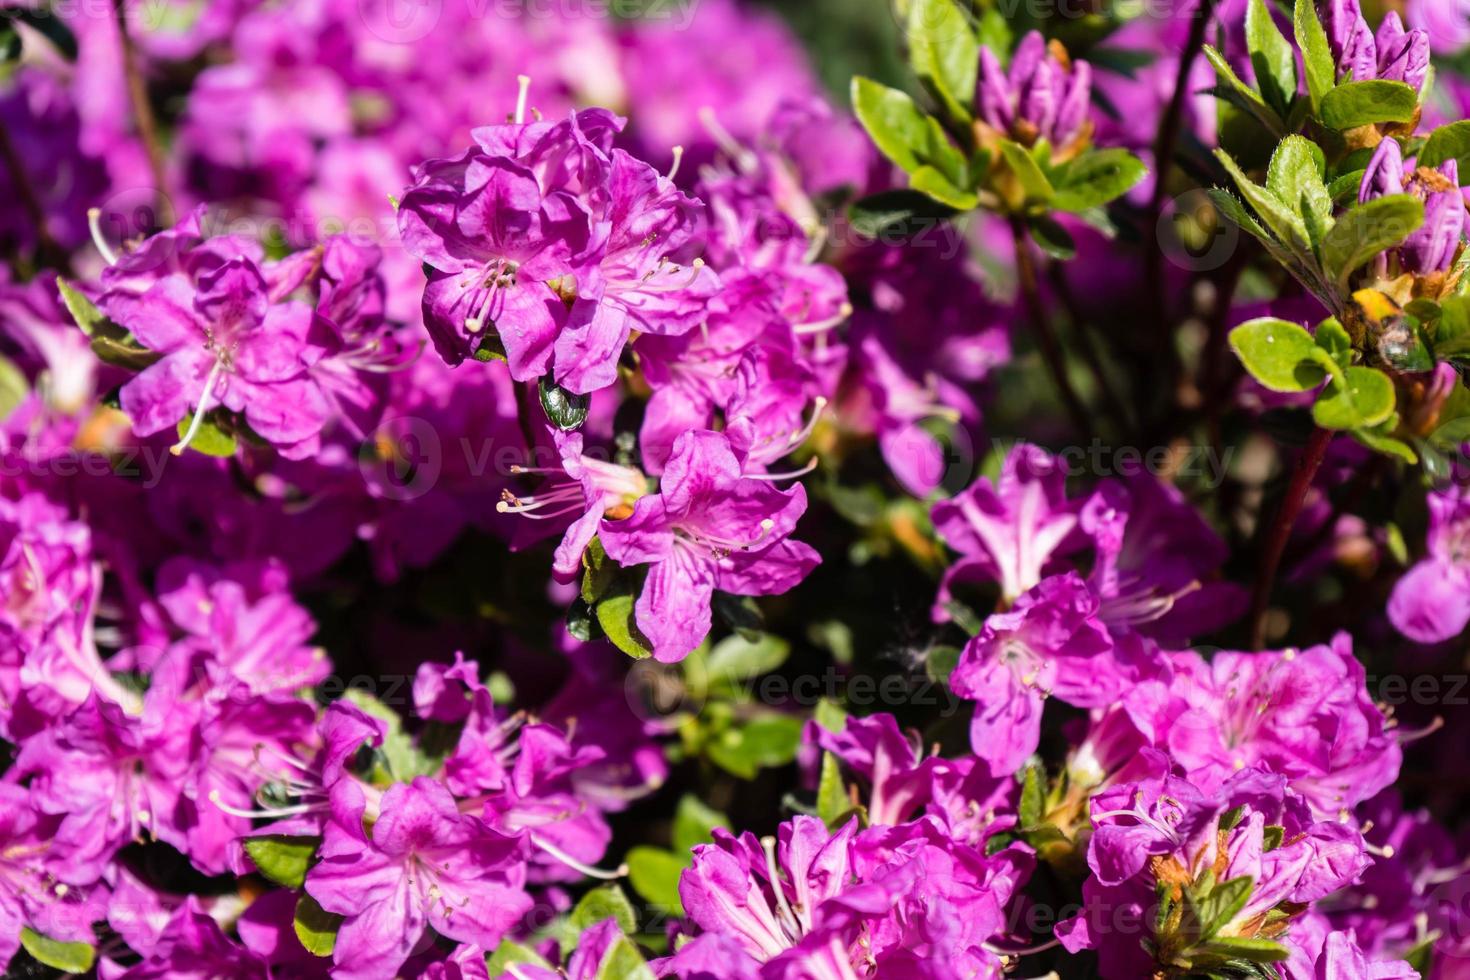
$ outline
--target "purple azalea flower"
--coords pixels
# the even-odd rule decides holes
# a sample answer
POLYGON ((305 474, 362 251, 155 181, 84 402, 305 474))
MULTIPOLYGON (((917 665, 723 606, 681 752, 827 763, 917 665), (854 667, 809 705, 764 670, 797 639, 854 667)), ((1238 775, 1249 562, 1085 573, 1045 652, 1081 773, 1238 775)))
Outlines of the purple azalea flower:
POLYGON ((1419 643, 1437 643, 1458 636, 1470 621, 1470 494, 1456 485, 1446 489, 1432 490, 1427 497, 1429 516, 1426 556, 1412 567, 1396 584, 1388 604, 1389 619, 1402 634, 1419 643))
POLYGON ((1243 766, 1265 766, 1287 778, 1290 784, 1323 818, 1344 813, 1393 782, 1399 771, 1401 752, 1396 738, 1366 689, 1364 667, 1353 657, 1350 637, 1340 633, 1332 643, 1303 650, 1255 653, 1217 652, 1208 663, 1194 653, 1173 654, 1174 674, 1163 697, 1151 698, 1146 685, 1126 701, 1142 731, 1190 772, 1194 782, 1210 792, 1243 766))
POLYGON ((994 129, 1028 146, 1043 138, 1057 151, 1064 151, 1089 139, 1092 127, 1090 120, 1091 70, 1088 62, 1071 60, 1057 42, 1048 43, 1038 31, 1030 31, 1012 53, 1008 72, 989 47, 981 47, 976 99, 982 119, 994 129))
POLYGON ((1000 476, 994 483, 983 477, 952 499, 934 503, 931 512, 938 535, 962 557, 946 570, 933 613, 938 622, 950 618, 946 607, 957 584, 992 580, 1000 585, 1003 603, 1010 604, 1039 583, 1053 561, 1086 543, 1078 531, 1078 502, 1066 499, 1064 467, 1059 459, 1032 445, 1019 445, 1006 456, 1000 476))
POLYGON ((28 926, 49 937, 64 942, 90 942, 93 937, 91 923, 101 917, 101 911, 82 889, 71 890, 57 882, 54 870, 68 863, 70 850, 55 838, 56 817, 37 811, 29 790, 13 783, 0 783, 0 965, 8 963, 19 947, 21 927, 28 926))
POLYGON ((159 601, 185 636, 176 651, 181 658, 199 658, 204 677, 211 684, 227 688, 238 682, 255 694, 288 693, 317 684, 329 674, 332 665, 322 648, 307 645, 317 626, 307 612, 294 602, 279 568, 261 570, 244 567, 231 576, 209 566, 183 559, 174 559, 159 569, 159 601))
MULTIPOLYGON (((822 902, 842 892, 854 879, 849 848, 857 827, 855 819, 831 835, 818 819, 801 815, 779 827, 777 839, 761 843, 749 832, 736 837, 721 829, 714 830, 714 843, 695 847, 692 865, 681 876, 679 892, 689 920, 703 931, 731 941, 742 962, 763 963, 791 949, 812 927, 822 902)), ((685 955, 682 949, 673 959, 676 966, 685 955)))
POLYGON ((141 962, 118 974, 118 980, 173 980, 185 976, 227 976, 241 980, 266 980, 272 975, 264 959, 233 941, 226 935, 217 921, 202 908, 198 899, 191 896, 173 914, 160 941, 141 962))
POLYGON ((199 725, 197 754, 187 775, 182 779, 178 823, 186 843, 184 848, 198 868, 215 875, 229 870, 229 845, 252 830, 249 814, 257 793, 270 780, 291 780, 300 774, 291 764, 296 744, 306 742, 312 734, 316 712, 313 706, 304 701, 233 696, 207 707, 199 725))
POLYGON ((981 632, 966 645, 949 681, 956 694, 978 702, 971 726, 971 746, 995 775, 1012 774, 1038 746, 1043 705, 1050 695, 1080 707, 1099 707, 1117 699, 1124 689, 1125 675, 1111 656, 1114 645, 1105 627, 1097 620, 1098 602, 1081 578, 1071 572, 1047 578, 1020 598, 1010 611, 989 616, 981 632))
POLYGON ((770 481, 745 476, 724 434, 694 430, 678 437, 657 493, 639 498, 628 518, 603 522, 599 535, 609 555, 622 566, 650 565, 648 576, 634 609, 638 628, 650 640, 655 657, 667 663, 680 660, 701 643, 710 630, 710 600, 716 589, 738 595, 782 594, 802 580, 821 559, 810 546, 788 539, 807 504, 802 485, 779 491, 770 481))
POLYGON ((1245 608, 1245 591, 1231 583, 1212 580, 1229 555, 1226 545, 1176 487, 1145 471, 1102 484, 1082 508, 1079 527, 1095 542, 1096 556, 1088 582, 1100 599, 1100 616, 1117 638, 1131 631, 1172 646, 1186 646, 1190 637, 1223 627, 1245 608))
POLYGON ((40 494, 28 493, 15 500, 0 498, 0 633, 0 731, 15 739, 33 733, 68 715, 96 690, 105 698, 131 706, 136 702, 108 673, 99 656, 93 640, 92 618, 100 577, 94 563, 90 530, 40 494))
POLYGON ((520 467, 518 472, 542 472, 549 478, 535 494, 519 496, 505 489, 496 508, 502 513, 523 515, 538 520, 556 520, 572 514, 577 515, 567 528, 555 551, 552 566, 554 574, 566 581, 581 575, 583 554, 605 518, 614 520, 628 516, 637 500, 648 491, 649 481, 642 471, 584 453, 582 433, 557 434, 557 439, 562 466, 542 470, 520 467))
POLYGON ((1366 23, 1357 0, 1328 0, 1319 10, 1338 69, 1339 79, 1351 73, 1353 81, 1376 79, 1400 81, 1417 90, 1424 84, 1429 67, 1430 37, 1423 29, 1406 30, 1397 11, 1391 11, 1386 14, 1375 35, 1366 23))
POLYGON ((391 978, 416 947, 428 925, 445 937, 491 949, 532 904, 522 888, 525 873, 522 842, 489 829, 480 819, 460 812, 450 792, 434 780, 419 776, 411 783, 394 784, 384 795, 370 835, 362 825, 362 800, 346 805, 327 825, 318 863, 309 871, 304 888, 324 909, 345 916, 334 946, 334 978, 391 978))
MULTIPOLYGON (((1447 272, 1459 254, 1466 221, 1465 199, 1459 189, 1457 162, 1453 159, 1445 162, 1436 170, 1414 167, 1412 159, 1406 164, 1397 140, 1386 137, 1376 149, 1364 173, 1358 194, 1360 203, 1387 194, 1410 193, 1425 203, 1425 222, 1392 251, 1406 270, 1424 275, 1447 272)), ((1389 274, 1386 255, 1377 259, 1377 270, 1382 279, 1389 274)))
POLYGON ((175 272, 158 280, 139 297, 109 290, 100 299, 101 308, 162 358, 122 387, 121 402, 140 436, 171 429, 192 414, 193 422, 174 450, 181 452, 192 440, 206 412, 220 406, 244 415, 253 431, 294 459, 314 452, 330 406, 309 370, 324 352, 318 319, 310 307, 298 301, 275 302, 259 265, 241 254, 192 278, 175 272))
POLYGON ((1253 883, 1247 900, 1216 934, 1279 939, 1306 905, 1350 883, 1370 862, 1360 835, 1347 825, 1331 821, 1313 822, 1305 803, 1285 789, 1285 779, 1256 767, 1235 772, 1213 795, 1174 775, 1114 786, 1092 797, 1093 830, 1086 857, 1093 875, 1083 883, 1084 911, 1059 925, 1056 932, 1067 950, 1098 949, 1104 977, 1149 976, 1157 967, 1146 943, 1139 943, 1139 929, 1161 947, 1171 948, 1188 939, 1165 934, 1170 924, 1157 918, 1157 904, 1161 895, 1181 902, 1183 888, 1245 877, 1253 883), (1266 827, 1280 827, 1281 839, 1267 840, 1266 827), (1261 934, 1271 912, 1278 913, 1268 933, 1261 934))
POLYGON ((688 332, 702 320, 711 298, 718 292, 719 278, 693 254, 702 244, 702 206, 676 189, 670 181, 622 150, 613 149, 608 170, 608 203, 593 232, 602 243, 598 261, 589 265, 577 285, 577 299, 565 329, 556 341, 557 383, 583 393, 610 385, 615 379, 618 358, 631 333, 674 336, 688 332))
POLYGON ((129 841, 151 836, 185 850, 189 843, 176 818, 183 780, 189 764, 189 747, 195 735, 195 707, 179 702, 166 679, 158 678, 148 692, 141 718, 128 715, 121 707, 94 694, 63 723, 24 742, 16 761, 16 775, 31 775, 31 794, 40 811, 62 817, 54 839, 69 851, 70 859, 56 869, 57 876, 71 884, 86 885, 100 878, 116 850, 129 841))
POLYGON ((544 194, 533 173, 508 158, 491 156, 476 147, 452 160, 427 161, 418 171, 416 182, 404 195, 398 211, 398 227, 405 248, 431 269, 423 300, 423 318, 441 358, 453 366, 476 352, 492 332, 504 349, 515 380, 534 379, 548 371, 557 337, 567 320, 568 309, 559 290, 564 277, 576 274, 572 259, 588 246, 589 216, 565 193, 544 194))

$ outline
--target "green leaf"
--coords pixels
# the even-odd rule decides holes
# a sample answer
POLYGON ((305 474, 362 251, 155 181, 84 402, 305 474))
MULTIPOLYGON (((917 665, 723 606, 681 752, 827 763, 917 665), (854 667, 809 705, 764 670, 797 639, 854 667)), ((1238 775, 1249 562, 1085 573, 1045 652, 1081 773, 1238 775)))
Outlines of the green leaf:
POLYGON ((577 939, 589 928, 610 918, 615 919, 620 929, 626 934, 637 930, 637 918, 635 909, 620 886, 611 883, 591 890, 580 899, 569 915, 566 932, 561 943, 564 955, 575 948, 577 939))
POLYGON ((579 595, 569 604, 565 620, 565 624, 568 634, 582 642, 590 642, 603 637, 600 625, 597 621, 592 607, 579 595))
POLYGON ((294 836, 273 834, 243 838, 243 845, 246 852, 263 875, 273 882, 286 888, 297 889, 302 887, 306 874, 322 838, 314 836, 294 836))
POLYGON ((1238 937, 1217 937, 1197 948, 1205 952, 1231 959, 1238 959, 1258 963, 1268 963, 1284 960, 1289 956, 1286 948, 1277 942, 1265 939, 1238 937))
POLYGON ((1434 129, 1417 158, 1417 166, 1436 168, 1447 160, 1455 159, 1458 163, 1462 181, 1470 180, 1470 120, 1461 120, 1434 129))
POLYGON ((1470 354, 1470 296, 1451 296, 1442 301, 1441 308, 1432 339, 1434 353, 1441 358, 1458 358, 1470 354))
POLYGON ((297 903, 293 919, 293 928, 303 947, 309 952, 318 957, 330 956, 334 948, 338 931, 345 917, 341 915, 325 911, 310 894, 302 893, 297 903))
POLYGON ((1332 224, 1333 201, 1323 179, 1325 164, 1323 153, 1315 144, 1299 135, 1285 137, 1273 154, 1268 170, 1266 187, 1309 226, 1313 217, 1323 229, 1332 224))
POLYGON ((655 976, 637 948, 627 936, 621 936, 613 941, 598 968, 594 980, 654 980, 655 976))
POLYGON ((937 645, 928 652, 925 665, 929 677, 942 684, 948 685, 952 673, 958 662, 961 652, 959 647, 951 645, 937 645))
POLYGON ((69 974, 85 974, 91 970, 95 961, 95 948, 86 942, 60 942, 39 933, 24 925, 20 931, 20 941, 27 952, 39 963, 69 974))
POLYGON ((1251 375, 1268 389, 1281 392, 1301 392, 1317 387, 1326 378, 1326 371, 1313 357, 1317 347, 1311 335, 1299 325, 1275 318, 1266 317, 1248 321, 1232 330, 1229 336, 1230 345, 1251 375))
POLYGON ((708 662, 709 690, 714 693, 725 695, 733 693, 742 681, 773 671, 784 663, 790 651, 790 644, 785 640, 771 634, 762 634, 759 640, 752 641, 733 634, 714 646, 708 662))
POLYGON ((1335 363, 1345 368, 1352 363, 1353 351, 1351 338, 1336 317, 1329 317, 1318 324, 1314 334, 1314 339, 1317 346, 1326 352, 1335 363))
POLYGON ((620 591, 600 599, 595 608, 597 621, 609 640, 627 655, 640 659, 646 658, 652 655, 651 641, 639 630, 635 620, 635 610, 636 596, 630 591, 620 591))
POLYGON ((979 39, 967 16, 953 0, 911 0, 907 25, 910 64, 956 123, 969 125, 977 82, 979 58, 979 39))
POLYGON ((772 714, 759 718, 744 725, 727 729, 708 743, 707 750, 710 760, 734 775, 747 779, 753 779, 761 769, 785 765, 794 759, 799 742, 802 725, 801 719, 789 716, 772 714))
POLYGON ((1002 155, 1023 193, 1024 203, 1028 205, 1045 205, 1051 201, 1055 193, 1051 184, 1029 151, 1019 144, 1007 139, 1001 139, 999 144, 1002 155))
POLYGON ((1297 47, 1301 50, 1305 77, 1312 107, 1318 110, 1326 95, 1334 89, 1336 78, 1336 67, 1327 36, 1318 16, 1314 0, 1296 0, 1294 8, 1294 31, 1297 47))
POLYGON ((905 172, 912 173, 925 163, 929 155, 930 131, 928 127, 928 117, 907 94, 862 76, 855 76, 852 81, 851 96, 855 114, 881 152, 905 172))
POLYGON ((958 213, 957 209, 941 203, 920 190, 905 189, 881 192, 859 200, 849 207, 849 219, 855 232, 860 236, 898 243, 930 230, 958 213))
POLYGON ((1289 253, 1296 256, 1298 264, 1313 259, 1310 241, 1305 225, 1296 208, 1281 199, 1274 191, 1253 182, 1224 150, 1216 150, 1215 155, 1233 178, 1242 196, 1278 241, 1284 245, 1289 253))
POLYGON ((1246 41, 1254 73, 1266 103, 1284 116, 1297 92, 1296 56, 1292 47, 1276 25, 1264 0, 1251 0, 1246 12, 1245 27, 1246 41))
POLYGON ((583 552, 582 561, 584 571, 581 589, 581 599, 591 606, 612 589, 621 568, 606 555, 605 549, 599 538, 594 537, 583 552))
POLYGON ((926 165, 920 167, 911 174, 909 180, 910 188, 925 194, 942 204, 960 211, 971 210, 977 206, 979 199, 975 193, 958 188, 951 180, 934 167, 926 165))
POLYGON ((1058 175, 1055 197, 1051 205, 1058 210, 1076 213, 1106 204, 1132 189, 1147 175, 1147 168, 1140 159, 1123 149, 1111 148, 1086 153, 1069 163, 1058 175))
POLYGON ((89 337, 96 336, 102 325, 108 322, 108 318, 84 295, 66 280, 58 277, 57 286, 63 303, 83 333, 89 337))
MULTIPOLYGON (((1379 431, 1378 429, 1358 429, 1350 432, 1351 437, 1378 453, 1399 459, 1410 465, 1418 464, 1419 458, 1413 447, 1403 441, 1379 431)), ((1395 423, 1396 414, 1382 428, 1392 429, 1397 427, 1395 423)))
POLYGON ((684 870, 690 863, 690 855, 686 852, 682 854, 660 848, 647 846, 636 846, 629 851, 626 860, 629 871, 629 881, 634 890, 649 903, 672 915, 683 917, 684 911, 678 888, 680 878, 684 870))
POLYGON ((1263 851, 1270 851, 1280 847, 1284 839, 1285 830, 1283 825, 1266 825, 1263 830, 1263 851))
POLYGON ((493 978, 502 976, 511 965, 533 965, 549 970, 550 966, 544 958, 531 948, 508 938, 502 940, 487 961, 488 975, 493 978))
POLYGON ((540 378, 538 386, 540 402, 547 419, 561 431, 573 431, 581 427, 586 420, 590 406, 590 395, 574 393, 558 385, 548 373, 540 378))
POLYGON ((824 752, 821 767, 816 801, 818 817, 831 829, 835 829, 841 820, 853 808, 843 780, 839 762, 831 752, 824 752))
POLYGON ((1065 227, 1048 215, 1034 215, 1028 222, 1032 240, 1048 255, 1058 260, 1067 261, 1076 255, 1076 246, 1072 237, 1065 227))
POLYGON ((1239 78, 1227 60, 1212 46, 1204 45, 1203 52, 1222 82, 1209 93, 1253 117, 1271 136, 1280 137, 1285 132, 1285 125, 1275 110, 1266 104, 1261 95, 1239 78))
POLYGON ((1343 83, 1322 97, 1319 113, 1324 124, 1332 129, 1343 131, 1365 125, 1390 122, 1399 123, 1411 121, 1418 107, 1417 93, 1403 82, 1375 79, 1343 83))
MULTIPOLYGON (((207 456, 219 458, 228 458, 235 455, 238 445, 235 435, 221 426, 215 413, 209 411, 201 421, 197 430, 189 442, 187 448, 207 456)), ((194 414, 191 412, 178 422, 176 428, 178 436, 182 441, 193 424, 194 414)))
POLYGON ((824 696, 818 701, 813 710, 813 720, 819 725, 830 732, 839 733, 845 730, 848 714, 844 708, 834 700, 824 696))
POLYGON ((1217 884, 1208 894, 1199 898, 1196 905, 1201 927, 1201 935, 1211 938, 1232 921, 1245 905, 1253 889, 1253 879, 1248 876, 1241 876, 1217 884))
POLYGON ((94 354, 104 362, 133 371, 141 371, 161 359, 161 355, 142 347, 125 328, 111 320, 80 292, 64 279, 58 278, 57 283, 62 301, 83 333, 89 337, 94 354))
POLYGON ((675 851, 687 854, 695 845, 713 842, 713 830, 718 827, 729 827, 729 819, 725 814, 711 807, 692 794, 684 794, 678 803, 673 823, 672 845, 675 851))
POLYGON ((0 355, 0 421, 4 420, 23 402, 30 392, 29 384, 25 375, 15 363, 8 358, 0 355))
POLYGON ((1023 829, 1040 826, 1045 816, 1045 803, 1046 781, 1044 769, 1039 765, 1032 764, 1026 767, 1024 771, 1021 796, 1018 809, 1019 826, 1023 829))
POLYGON ((1312 414, 1317 424, 1323 428, 1337 430, 1371 428, 1387 420, 1393 413, 1395 405, 1395 391, 1391 379, 1384 373, 1372 368, 1353 365, 1345 370, 1345 378, 1341 381, 1334 378, 1313 405, 1312 414))
POLYGON ((1422 225, 1424 218, 1423 203, 1406 193, 1377 198, 1356 206, 1340 216, 1324 238, 1321 247, 1321 259, 1324 273, 1341 288, 1346 290, 1350 274, 1385 250, 1397 244, 1422 225))

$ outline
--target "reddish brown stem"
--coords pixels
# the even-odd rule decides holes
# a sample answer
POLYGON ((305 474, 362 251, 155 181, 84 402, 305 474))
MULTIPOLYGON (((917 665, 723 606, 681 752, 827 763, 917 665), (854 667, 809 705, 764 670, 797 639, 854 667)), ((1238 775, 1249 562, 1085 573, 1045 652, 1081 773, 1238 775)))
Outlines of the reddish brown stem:
POLYGON ((1261 564, 1255 584, 1251 609, 1250 626, 1251 650, 1261 650, 1265 642, 1265 620, 1274 581, 1292 529, 1301 510, 1314 478, 1324 459, 1333 434, 1330 430, 1315 428, 1297 464, 1284 498, 1267 535, 1261 564))

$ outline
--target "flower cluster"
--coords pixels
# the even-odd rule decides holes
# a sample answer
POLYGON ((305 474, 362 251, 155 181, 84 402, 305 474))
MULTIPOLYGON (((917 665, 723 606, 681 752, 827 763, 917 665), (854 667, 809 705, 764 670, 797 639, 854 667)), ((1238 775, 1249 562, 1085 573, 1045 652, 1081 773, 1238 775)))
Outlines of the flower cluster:
POLYGON ((0 17, 0 495, 0 967, 6 976, 380 980, 959 980, 1461 980, 1470 975, 1463 648, 1470 621, 1470 254, 1462 176, 1470 165, 1470 12, 1461 0, 1293 0, 1217 0, 1147 12, 1103 4, 1085 15, 952 0, 904 0, 881 18, 855 4, 551 4, 373 0, 8 4, 0 17))

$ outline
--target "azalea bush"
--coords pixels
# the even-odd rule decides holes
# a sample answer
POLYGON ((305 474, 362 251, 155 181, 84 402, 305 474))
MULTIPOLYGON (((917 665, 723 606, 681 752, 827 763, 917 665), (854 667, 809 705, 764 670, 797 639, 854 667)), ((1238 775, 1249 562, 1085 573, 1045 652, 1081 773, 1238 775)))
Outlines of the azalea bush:
POLYGON ((1470 9, 1460 0, 1187 0, 1073 5, 972 0, 536 2, 529 0, 10 0, 0 5, 0 959, 8 977, 833 980, 904 978, 1373 980, 1470 979, 1470 709, 1470 392, 1465 180, 1470 173, 1470 9))

